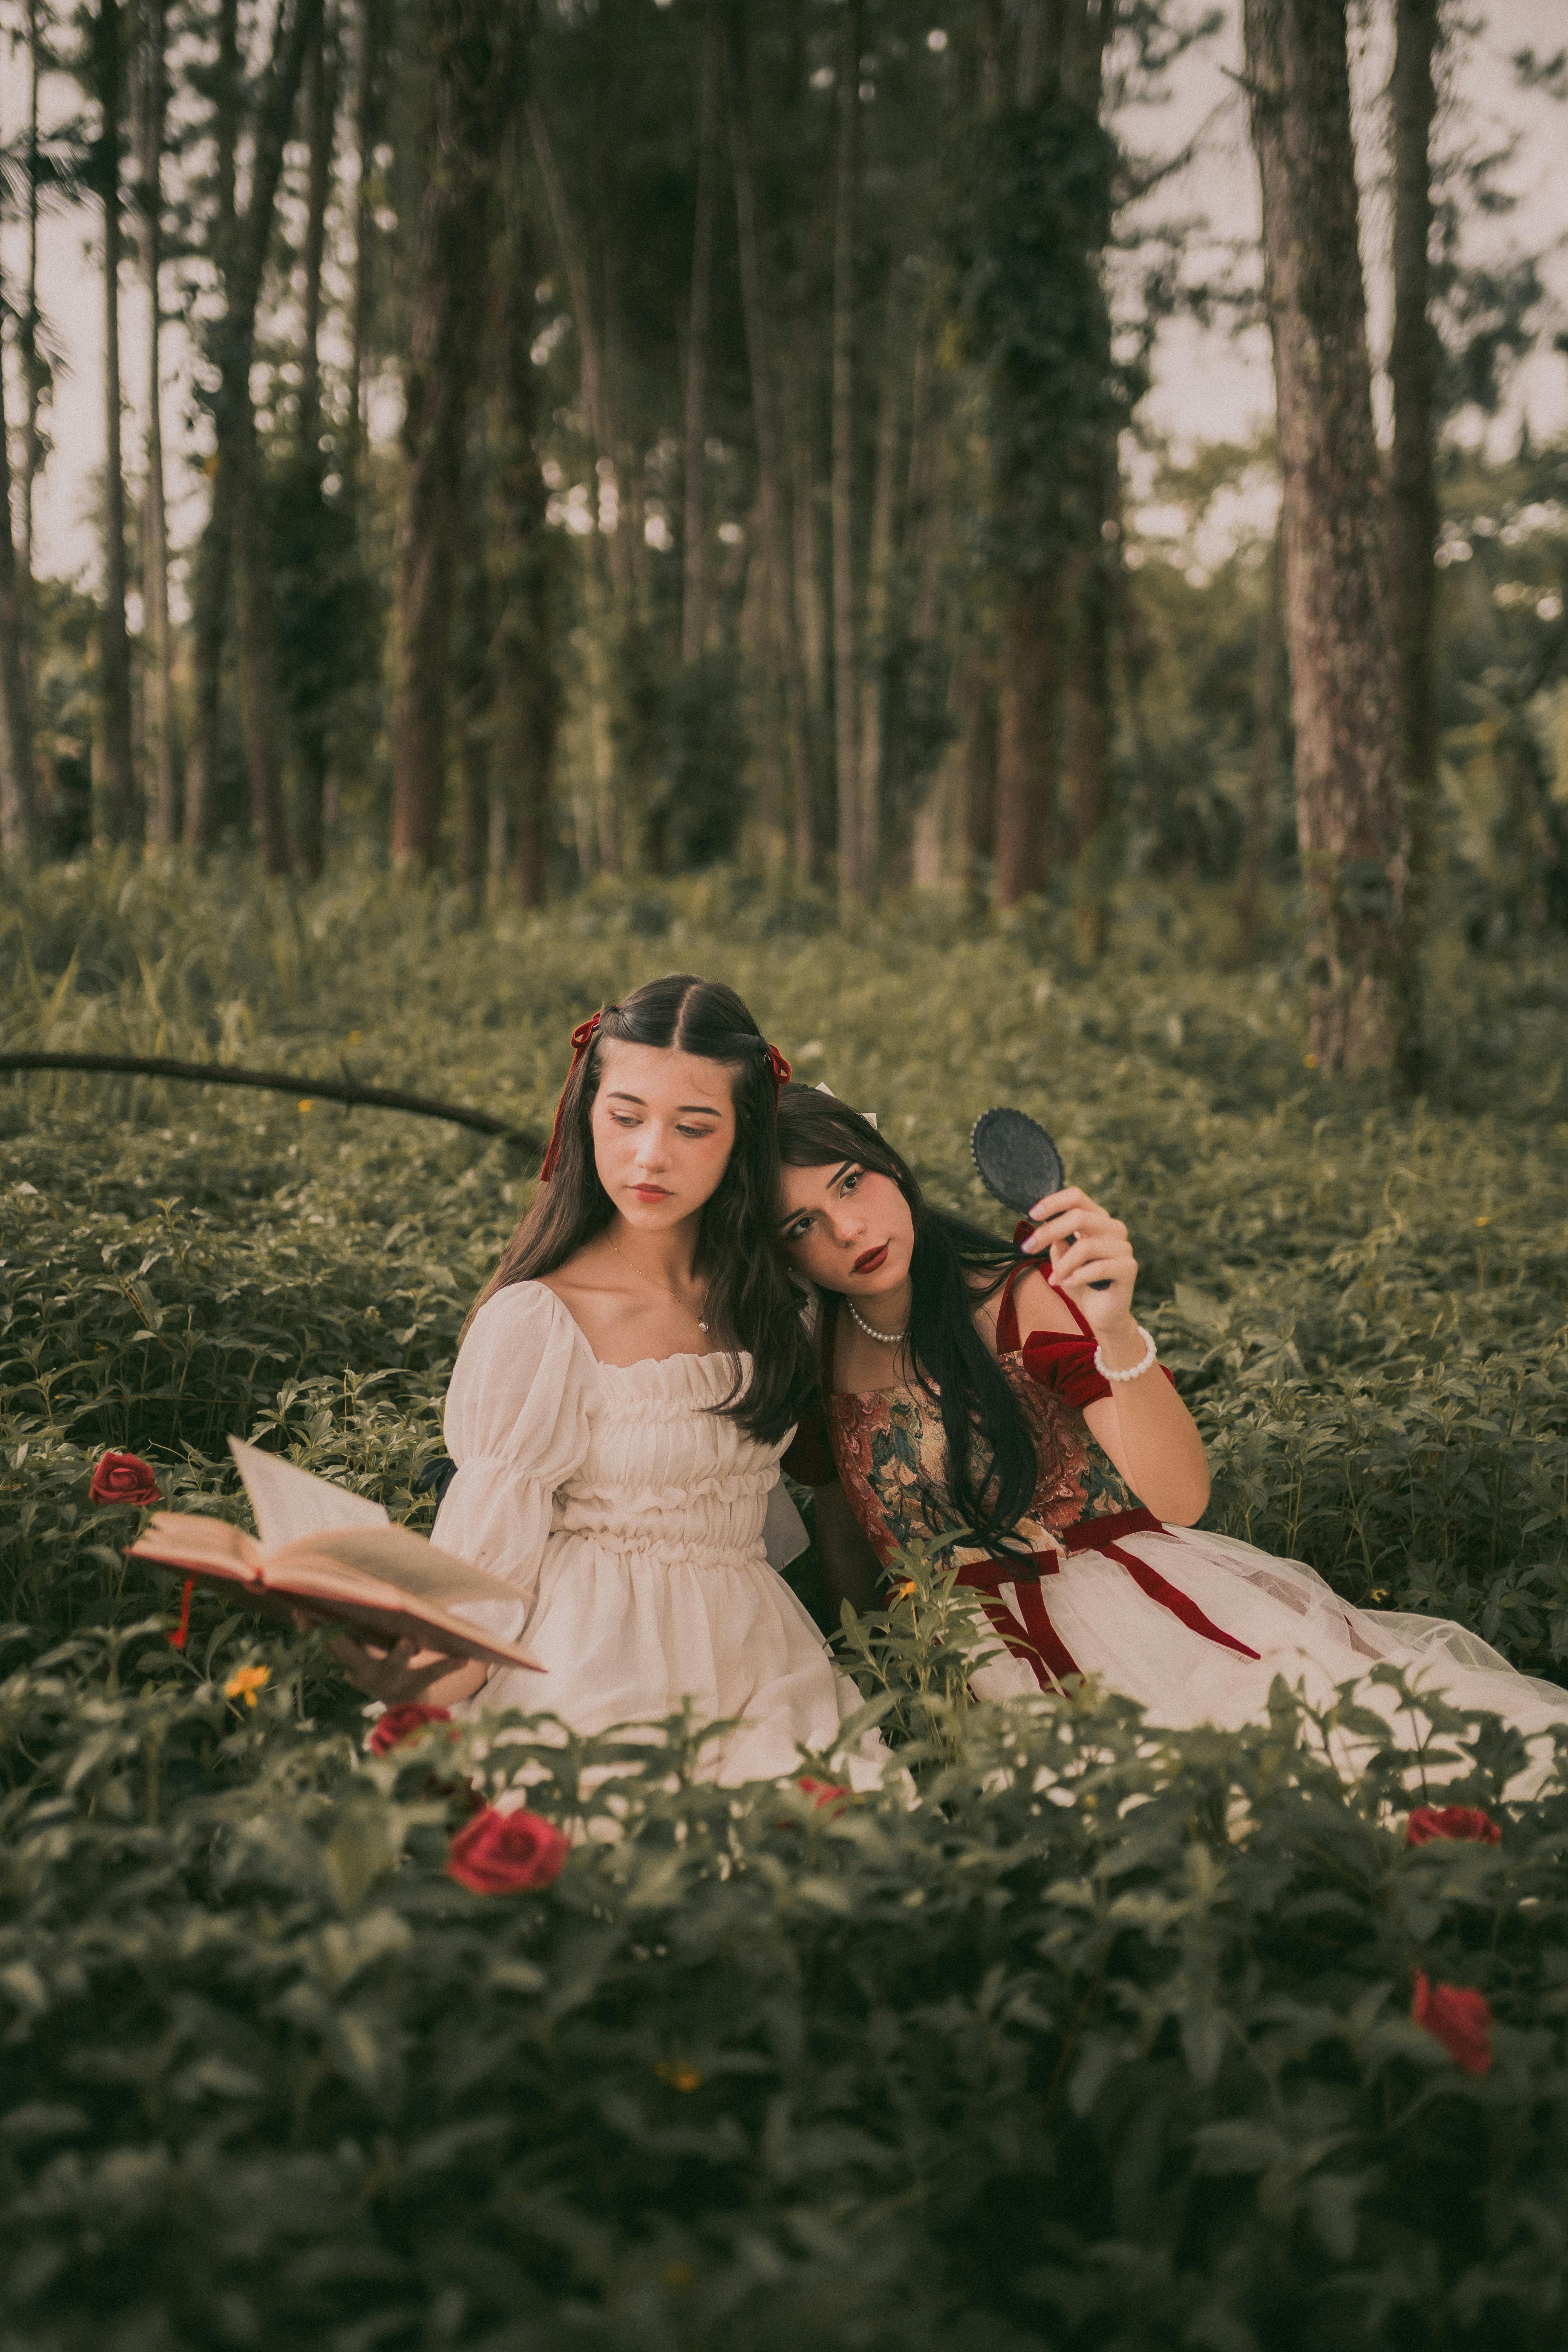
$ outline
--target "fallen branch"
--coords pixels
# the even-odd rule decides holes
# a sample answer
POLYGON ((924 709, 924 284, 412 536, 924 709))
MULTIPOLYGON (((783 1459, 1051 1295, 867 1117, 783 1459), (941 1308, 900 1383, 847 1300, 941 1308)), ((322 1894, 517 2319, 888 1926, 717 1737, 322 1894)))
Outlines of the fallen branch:
POLYGON ((42 1070, 121 1075, 257 1088, 358 1106, 384 1108, 442 1120, 514 1143, 535 1157, 543 1159, 545 1142, 530 1131, 514 1127, 489 1113, 401 1090, 362 1084, 352 1077, 328 1078, 168 1058, 105 1054, 21 1051, 0 1053, 0 1073, 42 1070))

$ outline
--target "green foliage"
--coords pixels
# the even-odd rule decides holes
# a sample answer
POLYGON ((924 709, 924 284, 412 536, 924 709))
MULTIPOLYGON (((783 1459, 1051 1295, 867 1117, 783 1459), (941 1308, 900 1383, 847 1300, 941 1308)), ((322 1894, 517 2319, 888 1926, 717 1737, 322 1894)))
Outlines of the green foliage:
MULTIPOLYGON (((1403 1846, 1401 1765, 1372 1717, 1368 1769, 1342 1779, 1327 1722, 1277 1717, 1239 1735, 1152 1733, 1113 1696, 984 1709, 963 1696, 973 1607, 931 1559, 906 1560, 908 1590, 847 1627, 843 1654, 912 1778, 879 1798, 691 1784, 683 1725, 663 1745, 429 1738, 379 1763, 361 1753, 359 1708, 315 1647, 196 1599, 189 1650, 168 1647, 170 1583, 122 1559, 137 1515, 89 1503, 90 1462, 109 1444, 147 1454, 174 1504, 242 1512, 221 1439, 252 1433, 413 1518, 461 1315, 531 1188, 514 1153, 436 1125, 315 1102, 125 1080, 8 1079, 0 1252, 0 2337, 21 2352, 223 2346, 547 2347, 1152 2352, 1194 2344, 1268 2352, 1546 2352, 1563 2335, 1568 1798, 1500 1805, 1519 1749, 1497 1727, 1441 1726, 1430 1787, 1505 1820, 1500 1847, 1403 1846), (479 1898, 443 1874, 464 1776, 574 1827, 574 1853, 552 1890, 479 1898), (1497 2016, 1493 2069, 1469 2077, 1409 2017, 1414 1969, 1483 1992, 1497 2016), (242 1664, 269 1669, 254 1710, 223 1688, 242 1664)), ((1568 963, 1550 941, 1434 968, 1435 1095, 1395 1114, 1304 1067, 1293 972, 1221 969, 1229 917, 1199 891, 1121 906, 1116 955, 1090 984, 1071 978, 1061 915, 1035 907, 993 934, 936 907, 896 910, 846 944, 815 899, 765 900, 736 876, 595 892, 539 920, 468 929, 457 900, 364 871, 301 893, 122 858, 5 883, 5 1042, 203 1054, 437 1088, 546 1125, 576 1017, 655 971, 683 965, 731 980, 798 1068, 877 1111, 942 1200, 984 1215, 965 1137, 987 1101, 1015 1101, 1051 1125, 1072 1176, 1126 1213, 1143 1267, 1141 1301, 1206 1430, 1216 1473, 1213 1524, 1311 1561, 1353 1599, 1459 1616, 1538 1673, 1568 1660, 1568 1190, 1563 1053, 1568 963)))

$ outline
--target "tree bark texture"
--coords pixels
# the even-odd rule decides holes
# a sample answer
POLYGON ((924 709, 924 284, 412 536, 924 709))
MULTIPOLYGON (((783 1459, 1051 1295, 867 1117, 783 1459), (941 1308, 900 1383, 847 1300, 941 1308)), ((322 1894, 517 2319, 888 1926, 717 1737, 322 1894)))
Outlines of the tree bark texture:
POLYGON ((434 867, 438 857, 446 760, 447 672, 460 513, 460 480, 468 415, 479 352, 492 190, 498 148, 511 96, 513 63, 508 27, 481 0, 426 0, 430 61, 427 176, 421 199, 411 272, 409 348, 403 435, 404 477, 395 556, 392 853, 395 862, 434 867))
POLYGON ((1117 824, 1110 768, 1112 736, 1111 656, 1118 576, 1115 545, 1103 541, 1081 558, 1077 568, 1073 650, 1064 690, 1063 758, 1067 822, 1077 943, 1082 960, 1094 963, 1104 954, 1109 929, 1110 896, 1115 877, 1117 824))
POLYGON ((548 892, 555 752, 563 710, 557 662, 560 541, 546 527, 547 493, 535 440, 539 425, 540 374, 531 362, 534 289, 541 271, 540 241, 528 198, 517 138, 507 137, 502 171, 503 225, 495 470, 499 516, 496 586, 499 607, 494 642, 495 713, 493 740, 499 769, 510 789, 512 887, 519 903, 531 910, 543 905, 548 892))
POLYGON ((900 331, 901 310, 895 292, 889 292, 886 311, 869 540, 867 557, 860 667, 857 804, 859 827, 858 858, 863 891, 871 894, 880 869, 884 752, 884 681, 897 518, 897 478, 902 435, 904 349, 900 331))
POLYGON ((994 832, 994 895, 996 906, 1003 910, 1046 887, 1053 862, 1058 818, 1060 706, 1064 670, 1062 635, 1066 608, 1060 568, 1024 576, 1011 584, 1003 625, 1000 661, 994 832))
POLYGON ((351 305, 351 381, 353 399, 348 421, 345 476, 357 479, 365 440, 372 320, 374 298, 376 148, 380 141, 384 107, 383 79, 387 43, 387 0, 360 0, 353 111, 358 171, 354 205, 354 236, 351 305))
MULTIPOLYGON (((217 197, 212 244, 223 283, 224 310, 212 330, 208 348, 220 379, 212 401, 214 430, 213 500, 199 554, 194 649, 194 728, 186 780, 185 839, 199 848, 211 845, 220 738, 222 656, 231 579, 237 584, 240 630, 271 629, 270 578, 258 505, 256 428, 249 383, 257 319, 289 131, 310 47, 320 22, 322 0, 294 0, 293 14, 279 14, 255 109, 248 199, 242 217, 236 210, 236 159, 240 117, 237 31, 234 0, 226 0, 220 21, 219 71, 215 94, 217 197)), ((282 793, 276 708, 277 646, 240 644, 241 700, 252 808, 268 861, 283 854, 282 793)))
POLYGON ((152 659, 144 694, 146 759, 151 785, 146 814, 147 837, 166 846, 178 840, 180 824, 173 648, 169 605, 167 525, 162 424, 162 363, 163 157, 166 105, 166 37, 164 0, 143 0, 142 37, 137 129, 142 271, 149 314, 145 488, 142 521, 142 583, 147 648, 152 659))
POLYGON ((769 300, 764 283, 744 70, 737 11, 726 22, 725 61, 731 164, 736 206, 739 263, 758 462, 758 517, 763 559, 770 574, 769 612, 776 633, 784 705, 786 746, 792 791, 795 864, 802 879, 815 878, 818 861, 809 709, 792 571, 789 506, 773 370, 769 300))
POLYGON ((1300 840, 1311 934, 1309 990, 1311 1050, 1325 1071, 1383 1071, 1404 1081, 1415 1060, 1416 997, 1405 916, 1407 850, 1387 590, 1384 493, 1373 429, 1350 104, 1345 0, 1245 0, 1244 24, 1252 131, 1261 181, 1266 295, 1273 341, 1300 840))
POLYGON ((121 428, 122 397, 120 349, 120 271, 124 249, 121 209, 121 165, 125 87, 125 34, 121 0, 102 0, 92 29, 96 88, 101 120, 93 169, 103 217, 103 247, 105 462, 103 493, 103 586, 100 619, 100 715, 104 786, 102 833, 110 843, 129 840, 134 834, 136 813, 130 642, 126 621, 127 591, 126 509, 121 428))
POLYGON ((867 902, 870 881, 865 866, 858 752, 858 675, 854 553, 855 511, 854 477, 856 316, 855 244, 859 142, 859 65, 862 34, 862 0, 844 0, 837 72, 837 129, 833 294, 831 463, 832 609, 835 760, 837 800, 838 894, 841 909, 847 917, 867 902))
POLYGON ((707 0, 703 24, 698 134, 698 168, 685 391, 682 557, 681 659, 689 667, 701 656, 707 634, 706 415, 711 315, 714 239, 720 167, 719 145, 722 41, 719 0, 707 0))
POLYGON ((1257 954, 1261 921, 1262 893, 1269 844, 1278 814, 1285 751, 1282 698, 1283 677, 1283 565, 1281 534, 1278 527, 1268 554, 1254 662, 1252 747, 1236 902, 1241 956, 1249 962, 1257 954))
POLYGON ((1433 667, 1438 506, 1436 475, 1437 333, 1429 313, 1429 247, 1433 214, 1430 181, 1430 135, 1436 110, 1434 56, 1439 34, 1439 0, 1396 0, 1396 58, 1392 89, 1394 182, 1393 254, 1394 311, 1389 366, 1394 408, 1390 511, 1391 604, 1410 851, 1411 914, 1416 924, 1427 871, 1437 779, 1437 723, 1433 667))
POLYGON ((484 908, 491 829, 491 731, 494 704, 494 675, 491 657, 494 625, 488 562, 489 451, 485 437, 476 432, 463 484, 460 575, 458 596, 458 639, 453 667, 459 749, 459 876, 471 914, 477 918, 484 908))
POLYGON ((3 368, 0 364, 0 856, 10 865, 25 864, 33 851, 36 814, 36 779, 28 675, 24 654, 25 619, 12 518, 12 485, 3 368))

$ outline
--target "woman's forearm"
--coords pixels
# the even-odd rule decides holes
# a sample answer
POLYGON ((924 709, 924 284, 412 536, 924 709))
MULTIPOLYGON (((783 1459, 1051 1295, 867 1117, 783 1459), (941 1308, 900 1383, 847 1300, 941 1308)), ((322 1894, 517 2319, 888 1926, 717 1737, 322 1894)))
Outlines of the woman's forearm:
POLYGON ((1088 1404, 1084 1415, 1092 1434, 1154 1517, 1174 1525, 1192 1525, 1201 1517, 1209 1498, 1210 1480, 1203 1442, 1189 1412, 1173 1386, 1155 1366, 1134 1381, 1114 1383, 1112 1396, 1088 1404))

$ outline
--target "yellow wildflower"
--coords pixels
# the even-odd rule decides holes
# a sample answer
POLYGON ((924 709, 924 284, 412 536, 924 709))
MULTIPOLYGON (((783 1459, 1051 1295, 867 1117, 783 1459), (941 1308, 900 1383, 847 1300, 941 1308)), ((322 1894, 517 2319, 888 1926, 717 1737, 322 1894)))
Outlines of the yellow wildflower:
POLYGON ((243 1698, 247 1708, 254 1710, 258 1704, 257 1693, 270 1681, 270 1667, 263 1664, 240 1667, 230 1676, 224 1685, 225 1697, 236 1700, 243 1698))
POLYGON ((1303 1066, 1309 1069, 1316 1069, 1320 1065, 1320 1058, 1316 1054, 1307 1053, 1303 1057, 1303 1066))
POLYGON ((298 1104, 298 1108, 300 1114, 310 1113, 313 1107, 313 1098, 301 1098, 298 1104))
POLYGON ((1475 1222, 1478 1227, 1484 1227, 1489 1224, 1490 1219, 1489 1214, 1478 1215, 1475 1222))
POLYGON ((916 1588, 914 1579, 909 1579, 898 1585, 894 1590, 892 1596, 893 1600, 900 1600, 914 1594, 916 1588))
POLYGON ((680 2093, 692 2093, 702 2085, 703 2078, 700 2073, 685 2062, 659 2062, 653 2069, 658 2080, 680 2093))

